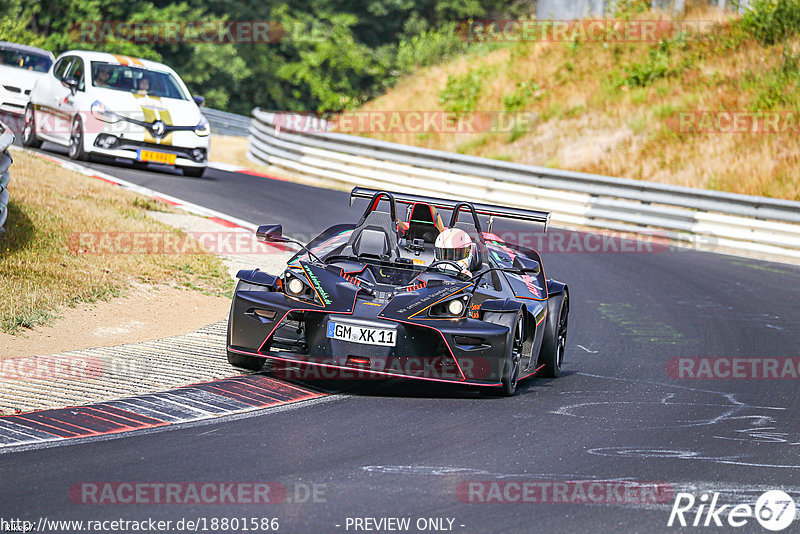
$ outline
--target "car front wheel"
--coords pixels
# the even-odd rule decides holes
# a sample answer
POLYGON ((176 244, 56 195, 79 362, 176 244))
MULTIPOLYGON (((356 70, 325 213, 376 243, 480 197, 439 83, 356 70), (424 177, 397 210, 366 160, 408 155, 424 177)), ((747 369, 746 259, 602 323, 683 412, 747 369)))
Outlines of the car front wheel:
MULTIPOLYGON (((518 384, 522 357, 525 349, 524 311, 520 310, 515 313, 487 313, 484 317, 485 321, 509 327, 509 336, 506 342, 506 349, 501 379, 502 385, 494 393, 500 393, 505 396, 512 396, 516 393, 518 384)), ((482 388, 483 393, 490 393, 482 388)))
POLYGON ((184 175, 188 177, 198 178, 202 177, 206 170, 206 167, 180 167, 184 175))
POLYGON ((71 129, 68 155, 70 159, 77 160, 87 160, 87 155, 84 149, 84 133, 82 121, 80 117, 76 117, 73 121, 71 129))
POLYGON ((569 293, 565 290, 562 294, 557 296, 555 301, 548 304, 548 318, 540 354, 540 362, 544 367, 542 371, 542 377, 557 378, 560 374, 565 351, 568 326, 569 304, 569 293))
POLYGON ((33 105, 30 104, 26 107, 24 116, 22 142, 25 147, 38 148, 42 146, 42 140, 39 139, 36 133, 35 116, 33 105))

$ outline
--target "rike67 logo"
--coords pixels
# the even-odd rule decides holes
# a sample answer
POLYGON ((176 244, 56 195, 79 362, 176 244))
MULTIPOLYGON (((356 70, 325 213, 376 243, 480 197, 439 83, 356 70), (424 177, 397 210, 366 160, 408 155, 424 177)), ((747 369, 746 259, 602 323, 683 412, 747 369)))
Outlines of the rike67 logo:
POLYGON ((739 527, 747 525, 754 517, 762 527, 771 531, 781 531, 787 528, 794 520, 797 506, 791 496, 781 490, 770 490, 761 495, 756 502, 754 508, 751 504, 719 505, 719 493, 703 493, 698 500, 693 494, 683 492, 677 493, 673 505, 667 526, 722 527, 739 527))

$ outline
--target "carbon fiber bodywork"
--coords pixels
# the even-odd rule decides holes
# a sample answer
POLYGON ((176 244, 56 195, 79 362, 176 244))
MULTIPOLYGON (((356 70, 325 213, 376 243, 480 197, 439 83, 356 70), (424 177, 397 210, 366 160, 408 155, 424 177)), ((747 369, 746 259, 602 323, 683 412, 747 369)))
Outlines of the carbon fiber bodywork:
POLYGON ((311 252, 297 253, 288 263, 286 271, 277 277, 257 270, 240 271, 231 310, 228 335, 228 355, 277 361, 290 365, 308 365, 378 377, 400 377, 484 386, 501 386, 509 371, 510 344, 515 342, 513 329, 517 323, 506 318, 517 318, 524 331, 519 341, 518 378, 529 376, 542 367, 539 356, 544 336, 549 303, 567 291, 564 284, 546 280, 539 255, 534 251, 506 244, 490 233, 480 232, 481 260, 477 276, 463 276, 451 271, 426 268, 425 244, 413 247, 400 238, 400 259, 374 258, 341 255, 353 238, 354 225, 339 225, 326 230, 306 246, 311 252), (518 269, 521 257, 539 271, 518 269))

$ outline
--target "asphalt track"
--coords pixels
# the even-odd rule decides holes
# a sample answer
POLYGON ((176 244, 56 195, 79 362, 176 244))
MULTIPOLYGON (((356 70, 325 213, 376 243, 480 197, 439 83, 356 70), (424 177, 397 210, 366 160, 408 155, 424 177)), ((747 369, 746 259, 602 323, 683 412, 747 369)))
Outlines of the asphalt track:
MULTIPOLYGON (((794 379, 680 380, 669 377, 666 367, 671 358, 690 356, 766 358, 800 356, 800 268, 716 254, 659 248, 656 252, 542 253, 547 275, 569 283, 572 301, 567 354, 561 378, 527 380, 514 398, 483 398, 471 390, 424 384, 374 382, 343 385, 343 392, 320 401, 197 425, 48 448, 0 454, 0 518, 46 519, 178 519, 278 517, 281 532, 357 532, 347 518, 411 518, 410 532, 418 532, 415 522, 421 518, 451 518, 453 532, 667 532, 672 499, 659 503, 585 503, 574 497, 567 503, 465 503, 459 484, 472 481, 571 481, 620 480, 665 483, 675 491, 720 492, 719 504, 753 503, 766 489, 784 489, 800 504, 800 382, 794 379), (195 482, 278 482, 287 488, 288 499, 267 505, 229 504, 85 504, 70 498, 69 489, 80 482, 195 482), (305 498, 310 487, 317 487, 317 498, 305 498)), ((288 234, 310 235, 333 223, 357 218, 344 193, 211 169, 203 179, 192 179, 173 173, 91 164, 97 168, 130 181, 256 223, 283 223, 288 234)), ((753 518, 739 532, 765 532, 753 518)), ((536 231, 524 225, 496 225, 497 230, 536 231)), ((797 520, 786 532, 799 530, 797 520)))

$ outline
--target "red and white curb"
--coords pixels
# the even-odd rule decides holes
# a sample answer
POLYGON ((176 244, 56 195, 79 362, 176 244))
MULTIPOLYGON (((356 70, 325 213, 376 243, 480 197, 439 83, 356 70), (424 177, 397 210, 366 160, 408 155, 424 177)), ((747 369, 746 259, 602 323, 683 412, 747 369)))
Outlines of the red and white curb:
MULTIPOLYGON (((53 155, 17 147, 12 145, 11 150, 23 151, 55 164, 62 168, 115 185, 142 195, 159 200, 193 214, 208 218, 229 227, 238 227, 253 231, 257 230, 257 225, 230 215, 192 203, 188 201, 147 188, 80 164, 70 160, 66 160, 53 155)), ((236 166, 218 163, 213 163, 211 167, 232 172, 236 172, 273 179, 283 180, 283 179, 236 166)))
POLYGON ((209 162, 208 167, 229 172, 233 172, 275 180, 284 181, 290 181, 286 178, 272 174, 268 174, 261 172, 242 166, 218 162, 209 162))
POLYGON ((47 410, 0 418, 0 453, 19 448, 54 444, 63 441, 116 435, 212 419, 321 398, 326 396, 299 386, 257 374, 251 374, 186 386, 166 391, 75 407, 47 410))

